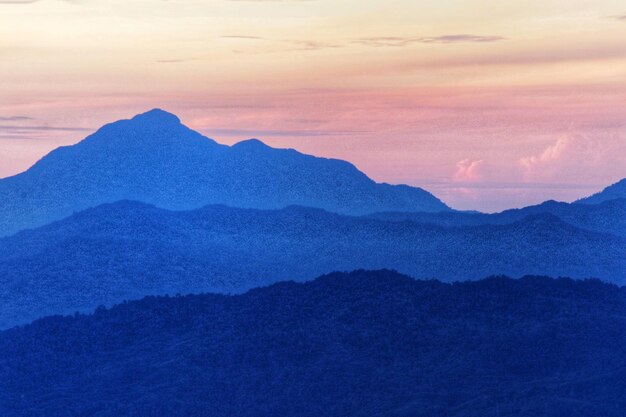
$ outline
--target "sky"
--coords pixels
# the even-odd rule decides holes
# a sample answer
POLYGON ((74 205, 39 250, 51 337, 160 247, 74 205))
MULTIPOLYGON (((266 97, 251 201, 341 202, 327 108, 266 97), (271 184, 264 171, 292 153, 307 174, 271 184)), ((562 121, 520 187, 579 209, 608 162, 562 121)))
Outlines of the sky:
POLYGON ((254 136, 275 147, 293 148, 306 153, 349 160, 376 181, 415 185, 429 190, 454 208, 494 211, 552 200, 573 201, 626 177, 626 4, 621 0, 513 0, 509 1, 435 0, 0 0, 0 178, 22 172, 55 147, 76 143, 103 124, 158 107, 177 114, 185 124, 222 143, 231 144, 254 136))

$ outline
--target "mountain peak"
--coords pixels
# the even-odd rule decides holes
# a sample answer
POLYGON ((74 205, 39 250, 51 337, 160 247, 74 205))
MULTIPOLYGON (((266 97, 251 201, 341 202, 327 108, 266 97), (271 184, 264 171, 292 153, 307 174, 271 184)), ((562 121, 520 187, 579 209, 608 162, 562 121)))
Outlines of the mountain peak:
POLYGON ((234 148, 247 149, 266 149, 270 148, 269 146, 260 140, 255 138, 251 138, 251 139, 244 140, 237 143, 233 145, 234 148))
POLYGON ((135 116, 131 120, 155 124, 153 123, 164 124, 180 124, 181 122, 179 118, 175 115, 159 108, 156 108, 135 116))
POLYGON ((31 169, 8 180, 0 180, 0 237, 24 229, 43 225, 70 215, 76 211, 106 203, 129 199, 175 210, 196 208, 211 204, 224 204, 237 207, 262 208, 280 208, 294 204, 314 207, 345 214, 362 214, 379 211, 449 211, 448 207, 430 193, 419 188, 399 187, 376 183, 348 162, 311 156, 292 150, 271 148, 257 139, 246 140, 231 147, 220 144, 185 126, 176 116, 161 109, 154 109, 131 118, 109 123, 77 144, 56 149, 36 163, 31 169))

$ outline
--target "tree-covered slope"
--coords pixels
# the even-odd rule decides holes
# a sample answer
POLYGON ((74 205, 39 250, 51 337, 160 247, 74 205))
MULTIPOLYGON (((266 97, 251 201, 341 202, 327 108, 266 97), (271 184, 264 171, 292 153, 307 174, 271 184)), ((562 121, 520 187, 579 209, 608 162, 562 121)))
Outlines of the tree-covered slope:
POLYGON ((527 274, 535 274, 581 278, 595 277, 623 284, 626 278, 626 241, 622 238, 576 228, 549 214, 531 216, 511 224, 449 228, 412 222, 398 222, 339 215, 317 209, 294 207, 278 210, 262 210, 209 206, 198 210, 174 212, 135 202, 120 202, 90 209, 53 224, 0 240, 0 328, 29 321, 44 315, 89 310, 97 306, 153 294, 202 292, 236 292, 286 279, 310 279, 329 271, 340 270, 392 268, 419 278, 437 278, 445 281, 475 279, 494 274, 505 274, 516 277, 527 274))
POLYGON ((304 284, 282 283, 236 296, 200 295, 168 298, 150 297, 85 316, 45 318, 23 328, 0 332, 0 413, 3 417, 110 416, 240 416, 347 416, 502 417, 565 416, 623 417, 626 413, 626 290, 602 282, 529 277, 518 280, 499 278, 452 284, 417 280, 388 271, 359 271, 349 274, 335 273, 304 284))

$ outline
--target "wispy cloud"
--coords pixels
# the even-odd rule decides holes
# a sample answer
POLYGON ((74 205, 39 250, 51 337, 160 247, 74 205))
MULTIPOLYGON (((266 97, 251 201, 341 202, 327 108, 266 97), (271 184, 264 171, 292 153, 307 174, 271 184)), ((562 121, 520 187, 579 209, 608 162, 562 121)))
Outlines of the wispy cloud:
MULTIPOLYGON (((25 5, 37 3, 41 2, 41 0, 0 0, 0 5, 25 5)), ((77 4, 82 0, 58 0, 68 3, 73 3, 77 4)))
POLYGON ((155 61, 156 63, 161 64, 172 64, 188 62, 197 61, 200 59, 198 58, 175 58, 171 59, 160 59, 155 61))
MULTIPOLYGON (((70 126, 27 125, 9 124, 0 124, 0 140, 45 140, 60 134, 74 132, 89 133, 94 131, 95 129, 82 127, 70 126)), ((24 116, 15 116, 18 118, 6 118, 0 119, 0 121, 21 121, 34 120, 24 116)))
POLYGON ((11 125, 0 125, 0 132, 17 134, 20 133, 36 132, 55 131, 74 131, 78 132, 89 131, 94 131, 90 128, 77 127, 65 126, 47 126, 43 125, 37 126, 11 125))
POLYGON ((252 3, 257 2, 270 2, 281 3, 292 2, 296 3, 301 2, 314 2, 319 0, 227 0, 225 1, 234 2, 248 2, 252 3))
MULTIPOLYGON (((17 5, 22 4, 31 4, 40 2, 42 0, 0 0, 0 5, 5 4, 13 4, 17 5)), ((79 0, 64 0, 62 1, 69 2, 75 2, 79 0)))
POLYGON ((423 36, 407 37, 385 36, 362 38, 354 40, 353 43, 375 47, 403 47, 417 43, 438 43, 442 44, 461 43, 485 43, 506 40, 507 38, 500 36, 490 36, 466 34, 449 34, 447 35, 425 37, 423 36))
POLYGON ((288 40, 284 42, 290 43, 295 46, 289 50, 308 51, 318 50, 325 49, 343 48, 345 45, 330 43, 314 41, 304 40, 288 40))
MULTIPOLYGON (((298 51, 314 51, 326 49, 334 49, 347 47, 351 45, 359 45, 373 47, 404 47, 418 43, 430 44, 437 43, 443 44, 462 43, 482 43, 495 42, 508 39, 501 36, 489 36, 465 34, 455 34, 427 37, 421 36, 409 37, 387 36, 370 37, 351 40, 351 41, 328 42, 313 40, 291 39, 270 39, 254 35, 236 34, 234 35, 223 35, 218 38, 223 39, 261 41, 274 42, 293 45, 292 46, 278 49, 270 49, 261 52, 268 53, 298 51)), ((239 54, 247 51, 238 50, 239 54)))
MULTIPOLYGON (((252 35, 236 34, 238 35, 225 35, 219 36, 220 39, 250 41, 261 41, 272 42, 275 44, 282 44, 282 46, 275 48, 269 48, 265 50, 255 50, 254 53, 270 53, 296 51, 311 51, 334 48, 340 48, 347 45, 336 43, 331 43, 313 40, 291 39, 270 39, 258 36, 252 35)), ((236 50, 237 53, 248 53, 244 50, 236 50)))
POLYGON ((34 120, 30 117, 26 116, 0 116, 0 121, 19 121, 34 120))
POLYGON ((221 35, 220 38, 225 39, 231 39, 250 40, 266 40, 265 38, 257 36, 249 35, 221 35))
POLYGON ((495 42, 500 41, 508 39, 501 36, 487 36, 467 34, 453 34, 451 35, 445 35, 432 37, 428 37, 420 38, 419 42, 424 43, 482 43, 495 42))
POLYGON ((311 137, 334 136, 339 136, 359 134, 370 133, 369 131, 363 130, 272 130, 262 129, 264 130, 242 129, 226 129, 216 128, 214 129, 202 129, 203 132, 209 136, 242 137, 311 137))
POLYGON ((378 37, 374 37, 362 38, 354 40, 353 43, 358 44, 375 47, 403 47, 411 44, 417 42, 418 38, 408 37, 401 37, 383 36, 378 37))
POLYGON ((611 18, 622 21, 626 22, 626 14, 623 14, 619 15, 611 16, 611 18))

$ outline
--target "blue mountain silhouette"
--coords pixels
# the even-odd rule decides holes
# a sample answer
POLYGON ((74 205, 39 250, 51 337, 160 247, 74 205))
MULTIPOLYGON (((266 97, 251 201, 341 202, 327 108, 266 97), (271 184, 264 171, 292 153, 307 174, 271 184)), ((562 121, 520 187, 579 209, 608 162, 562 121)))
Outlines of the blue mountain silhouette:
POLYGON ((226 204, 238 207, 263 208, 280 208, 294 204, 316 207, 345 214, 362 214, 380 211, 445 211, 450 209, 431 194, 419 188, 376 183, 348 162, 305 155, 291 149, 274 149, 257 140, 248 140, 232 146, 221 145, 182 125, 177 117, 164 111, 156 109, 127 120, 119 121, 105 126, 78 144, 54 150, 24 173, 0 180, 0 236, 11 234, 19 230, 40 226, 65 217, 79 210, 125 199, 141 201, 170 209, 193 209, 209 204, 226 204))
POLYGON ((420 212, 391 212, 373 213, 365 217, 397 221, 411 221, 420 223, 433 224, 448 227, 491 225, 503 225, 513 223, 531 215, 549 213, 572 225, 588 230, 616 235, 626 238, 626 199, 607 200, 596 204, 572 204, 554 201, 547 201, 541 204, 517 209, 512 209, 492 214, 456 211, 434 213, 420 212))
POLYGON ((575 201, 578 203, 591 204, 595 204, 606 201, 616 199, 626 199, 626 177, 616 183, 609 186, 604 189, 600 192, 592 195, 588 197, 575 201))
POLYGON ((585 278, 594 277, 622 284, 626 282, 626 238, 576 227, 549 213, 534 214, 509 224, 449 227, 406 221, 391 221, 335 214, 319 209, 294 206, 279 210, 246 209, 215 205, 189 211, 170 211, 142 203, 122 201, 96 207, 43 227, 0 239, 0 328, 29 321, 44 315, 89 310, 100 304, 109 304, 150 294, 212 292, 238 292, 285 279, 311 279, 320 274, 335 270, 392 268, 417 277, 450 280, 478 279, 487 275, 504 274, 516 277, 531 274, 585 278))
POLYGON ((475 417, 584 416, 623 417, 626 411, 626 289, 592 280, 582 281, 529 277, 515 280, 499 277, 450 285, 435 281, 417 281, 390 271, 358 271, 348 274, 334 273, 305 284, 281 283, 236 296, 203 294, 180 297, 149 297, 84 316, 50 317, 21 328, 0 332, 0 414, 4 417, 95 416, 107 417, 156 416, 222 417, 231 416, 335 417, 356 416, 475 417))

